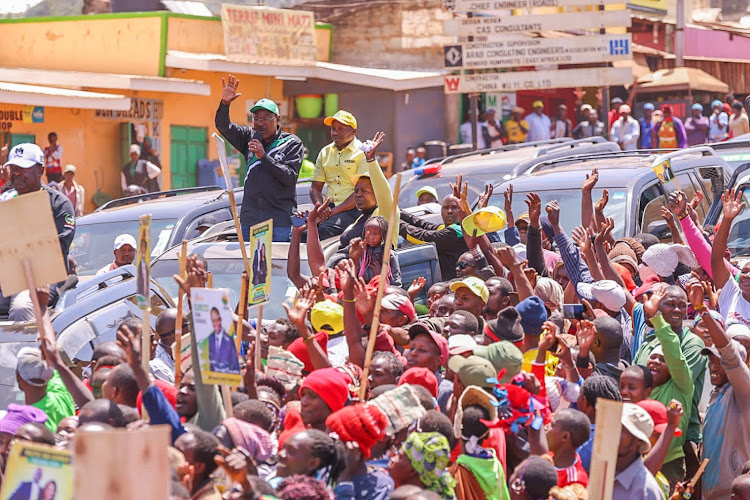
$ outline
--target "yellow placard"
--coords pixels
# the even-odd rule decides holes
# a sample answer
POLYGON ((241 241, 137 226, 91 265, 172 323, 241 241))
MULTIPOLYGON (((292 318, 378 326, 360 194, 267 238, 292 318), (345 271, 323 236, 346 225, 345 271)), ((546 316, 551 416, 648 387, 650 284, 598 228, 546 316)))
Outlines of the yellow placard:
POLYGON ((256 306, 270 301, 271 287, 271 277, 272 269, 271 264, 272 258, 273 224, 273 220, 270 219, 266 221, 255 225, 250 228, 250 249, 253 253, 251 263, 252 273, 250 277, 250 290, 248 294, 248 302, 249 306, 256 306))
POLYGON ((191 288, 191 301, 193 312, 193 321, 201 376, 204 383, 215 384, 225 384, 231 386, 239 386, 241 379, 239 361, 234 337, 235 333, 232 308, 230 302, 230 292, 226 289, 191 288))
POLYGON ((0 493, 0 500, 6 500, 20 498, 52 498, 56 500, 70 500, 73 496, 73 471, 70 451, 46 445, 23 441, 16 441, 11 447, 0 493))

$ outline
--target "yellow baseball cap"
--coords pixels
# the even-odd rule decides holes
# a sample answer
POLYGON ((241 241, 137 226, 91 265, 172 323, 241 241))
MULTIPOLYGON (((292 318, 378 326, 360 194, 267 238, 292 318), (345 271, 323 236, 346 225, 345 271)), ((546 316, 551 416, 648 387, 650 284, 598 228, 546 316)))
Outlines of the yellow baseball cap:
POLYGON ((339 110, 332 116, 326 117, 324 120, 324 124, 327 126, 331 126, 334 120, 351 127, 354 129, 357 129, 357 121, 355 117, 349 112, 343 110, 339 110))
POLYGON ((482 299, 484 303, 487 303, 489 296, 489 292, 483 280, 473 276, 469 276, 459 281, 452 283, 449 288, 453 292, 463 287, 468 288, 473 294, 482 299))
POLYGON ((419 189, 416 193, 417 200, 422 194, 427 193, 431 195, 437 200, 439 199, 438 194, 435 188, 431 186, 424 186, 419 189))
POLYGON ((473 236, 476 230, 476 236, 480 236, 484 234, 501 230, 507 225, 506 213, 501 209, 496 207, 488 206, 477 211, 464 218, 462 222, 463 230, 469 235, 473 236))
POLYGON ((339 333, 344 330, 343 315, 343 306, 330 300, 324 300, 315 304, 311 311, 310 319, 315 332, 325 331, 331 335, 339 333))
POLYGON ((543 109, 544 105, 543 102, 540 100, 536 100, 538 101, 534 101, 532 105, 533 108, 540 107, 542 107, 543 109))

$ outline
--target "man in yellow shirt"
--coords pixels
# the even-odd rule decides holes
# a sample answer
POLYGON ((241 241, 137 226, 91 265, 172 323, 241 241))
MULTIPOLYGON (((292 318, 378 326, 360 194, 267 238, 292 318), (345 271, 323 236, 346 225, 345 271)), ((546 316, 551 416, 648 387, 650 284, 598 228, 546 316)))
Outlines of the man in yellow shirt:
POLYGON ((366 174, 368 171, 365 153, 361 150, 362 142, 356 138, 357 124, 356 118, 348 111, 340 110, 323 121, 331 130, 332 143, 324 147, 319 153, 311 180, 310 196, 313 203, 322 203, 324 199, 322 193, 324 185, 327 187, 326 194, 331 200, 331 205, 322 212, 322 217, 326 219, 319 227, 319 238, 323 240, 340 234, 358 218, 360 212, 355 203, 352 177, 359 174, 366 174))
POLYGON ((504 124, 506 133, 508 139, 508 143, 513 144, 525 142, 529 131, 528 123, 522 119, 524 113, 524 109, 520 107, 516 107, 512 109, 511 118, 504 124))

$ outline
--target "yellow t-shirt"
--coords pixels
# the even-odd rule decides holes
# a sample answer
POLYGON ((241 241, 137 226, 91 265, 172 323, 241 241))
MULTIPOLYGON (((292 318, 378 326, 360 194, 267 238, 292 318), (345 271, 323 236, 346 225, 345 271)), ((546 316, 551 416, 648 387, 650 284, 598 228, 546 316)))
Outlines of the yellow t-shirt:
MULTIPOLYGON (((532 364, 536 359, 538 351, 538 348, 534 348, 524 353, 523 358, 522 370, 531 373, 531 368, 532 364)), ((546 354, 546 376, 554 376, 559 359, 548 351, 546 354)))
POLYGON ((528 124, 525 120, 521 120, 520 122, 510 119, 504 123, 506 134, 510 143, 517 143, 524 142, 526 139, 528 134, 521 131, 521 126, 529 131, 528 124))
POLYGON ((327 187, 326 193, 337 206, 354 193, 354 186, 351 181, 352 175, 368 173, 368 169, 365 155, 361 150, 362 142, 355 138, 346 147, 340 150, 332 143, 324 147, 320 152, 317 158, 311 180, 326 183, 327 187))

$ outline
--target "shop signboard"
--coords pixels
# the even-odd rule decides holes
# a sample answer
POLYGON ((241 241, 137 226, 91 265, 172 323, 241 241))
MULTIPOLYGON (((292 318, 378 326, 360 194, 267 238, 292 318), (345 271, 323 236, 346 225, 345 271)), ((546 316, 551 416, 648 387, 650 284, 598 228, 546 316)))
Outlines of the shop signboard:
POLYGON ((451 36, 464 36, 485 37, 489 40, 501 40, 510 33, 533 32, 556 30, 574 30, 597 29, 615 27, 631 27, 631 16, 629 10, 612 10, 610 11, 596 11, 518 16, 504 16, 457 18, 444 21, 444 34, 451 36))
MULTIPOLYGON (((597 6, 602 5, 623 4, 622 0, 594 0, 590 1, 582 0, 443 0, 443 9, 448 11, 457 12, 470 12, 474 13, 489 12, 507 9, 518 9, 552 7, 587 6, 597 6)), ((640 0, 644 2, 655 3, 661 0, 640 0)))

